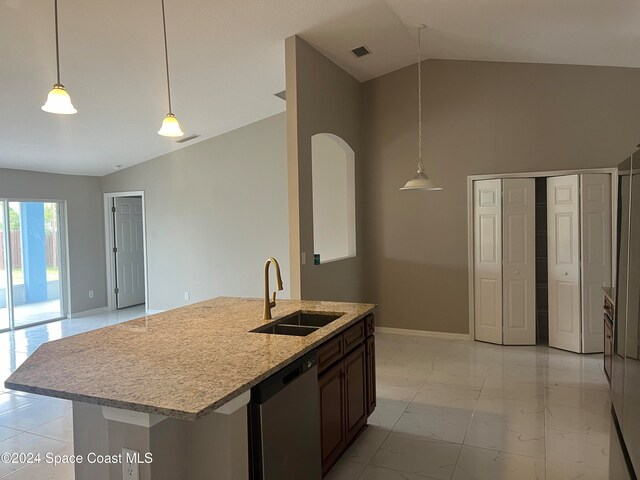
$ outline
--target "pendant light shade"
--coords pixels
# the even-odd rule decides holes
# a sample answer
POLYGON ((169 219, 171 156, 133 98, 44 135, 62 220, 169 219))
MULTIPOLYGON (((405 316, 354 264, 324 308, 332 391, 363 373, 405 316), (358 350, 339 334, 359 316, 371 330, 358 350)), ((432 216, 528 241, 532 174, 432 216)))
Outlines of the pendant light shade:
POLYGON ((180 137, 184 135, 184 133, 181 129, 178 121, 173 114, 169 113, 162 122, 162 126, 158 132, 159 135, 169 137, 180 137))
POLYGON ((413 178, 406 183, 404 187, 400 188, 400 190, 414 190, 433 191, 442 190, 442 188, 435 185, 432 181, 424 172, 419 170, 413 178))
POLYGON ((53 88, 48 94, 46 103, 41 107, 43 111, 56 114, 74 114, 78 112, 71 103, 71 99, 64 86, 60 84, 55 84, 53 88))
POLYGON ((421 24, 418 28, 418 60, 417 64, 418 72, 418 168, 417 172, 400 190, 435 191, 443 189, 434 183, 424 171, 424 166, 422 158, 422 93, 421 70, 421 30, 426 27, 421 24))
POLYGON ((58 4, 57 0, 54 0, 55 37, 56 57, 57 81, 54 85, 52 90, 48 94, 46 103, 41 107, 43 111, 55 114, 75 114, 77 111, 71 102, 71 98, 65 88, 60 81, 60 68, 59 45, 58 20, 58 4))
POLYGON ((165 60, 166 74, 169 111, 162 123, 162 125, 158 133, 159 135, 169 137, 180 137, 184 135, 184 133, 181 129, 178 120, 172 112, 171 97, 170 80, 169 69, 168 50, 167 37, 166 24, 165 5, 164 0, 162 0, 162 8, 163 28, 164 38, 165 60))

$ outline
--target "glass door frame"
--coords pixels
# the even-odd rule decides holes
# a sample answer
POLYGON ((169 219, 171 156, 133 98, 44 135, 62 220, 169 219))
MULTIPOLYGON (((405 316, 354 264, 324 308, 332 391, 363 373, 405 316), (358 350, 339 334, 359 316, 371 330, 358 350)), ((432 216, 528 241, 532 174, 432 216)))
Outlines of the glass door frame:
POLYGON ((2 214, 4 229, 4 243, 7 290, 7 303, 9 322, 9 328, 0 329, 0 333, 9 331, 13 331, 61 320, 67 318, 69 298, 68 281, 68 253, 66 211, 66 200, 48 199, 14 198, 0 197, 0 202, 3 202, 2 214), (10 202, 27 202, 54 203, 58 206, 57 211, 57 217, 59 241, 57 246, 59 262, 60 302, 61 316, 54 318, 18 326, 15 325, 12 269, 11 258, 10 223, 9 206, 10 202))

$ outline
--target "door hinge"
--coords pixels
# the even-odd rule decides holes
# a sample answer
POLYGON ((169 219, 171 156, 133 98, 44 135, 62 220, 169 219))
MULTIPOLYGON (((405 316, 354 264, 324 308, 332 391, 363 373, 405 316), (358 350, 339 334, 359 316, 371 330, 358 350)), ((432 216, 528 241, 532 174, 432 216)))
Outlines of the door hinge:
POLYGON ((119 289, 117 287, 114 289, 114 293, 117 294, 119 293, 119 289))
POLYGON ((112 212, 115 213, 116 213, 116 207, 114 206, 112 206, 111 209, 112 212))
POLYGON ((117 249, 118 251, 117 247, 113 247, 113 253, 117 253, 117 249))

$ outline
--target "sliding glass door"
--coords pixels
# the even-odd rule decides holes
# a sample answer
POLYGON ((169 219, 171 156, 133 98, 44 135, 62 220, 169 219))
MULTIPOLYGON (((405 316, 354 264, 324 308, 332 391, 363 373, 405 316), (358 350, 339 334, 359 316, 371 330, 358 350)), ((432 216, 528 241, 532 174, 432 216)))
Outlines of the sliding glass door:
POLYGON ((2 224, 0 231, 2 242, 0 261, 0 329, 18 328, 47 321, 58 319, 64 317, 63 294, 63 282, 61 265, 62 239, 60 228, 60 202, 0 200, 2 211, 2 224))
POLYGON ((10 328, 9 306, 8 269, 5 254, 7 250, 8 239, 6 234, 5 223, 5 202, 0 200, 0 330, 6 330, 10 328))

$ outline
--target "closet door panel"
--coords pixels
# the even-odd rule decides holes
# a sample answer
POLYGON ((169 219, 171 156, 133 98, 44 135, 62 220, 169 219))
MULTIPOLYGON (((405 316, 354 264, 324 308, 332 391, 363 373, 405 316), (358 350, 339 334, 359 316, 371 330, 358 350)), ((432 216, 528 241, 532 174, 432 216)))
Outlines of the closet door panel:
POLYGON ((611 178, 609 174, 581 174, 580 179, 581 248, 582 258, 581 278, 582 298, 582 353, 594 353, 603 351, 603 343, 604 327, 602 319, 602 287, 611 286, 612 275, 611 264, 612 235, 611 178))
POLYGON ((475 339, 498 344, 502 344, 502 229, 501 206, 501 180, 484 180, 474 182, 474 303, 475 339))
POLYGON ((521 179, 503 179, 503 279, 504 297, 503 302, 504 344, 516 345, 521 344, 536 345, 535 264, 535 179, 521 178, 521 179))
POLYGON ((579 204, 579 179, 577 175, 547 178, 548 263, 549 319, 549 346, 576 352, 581 352, 581 306, 580 283, 580 237, 579 204))

